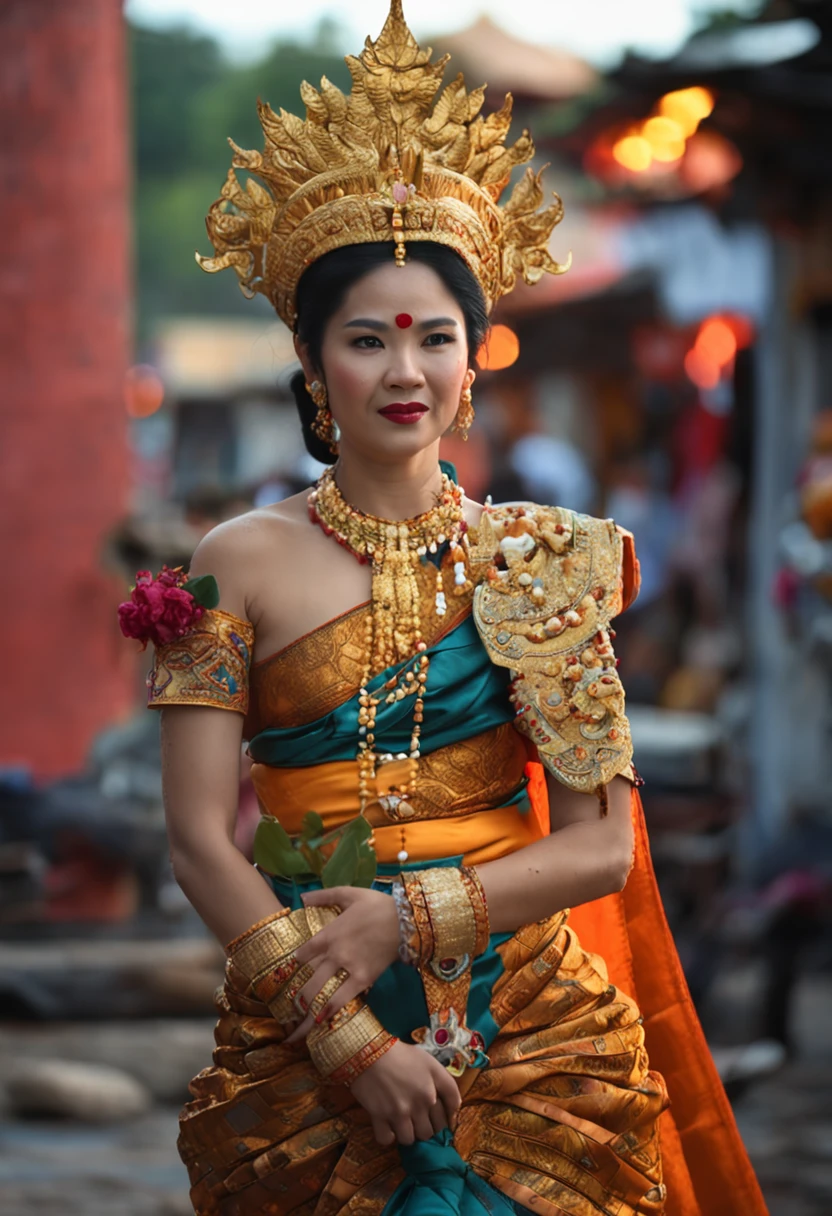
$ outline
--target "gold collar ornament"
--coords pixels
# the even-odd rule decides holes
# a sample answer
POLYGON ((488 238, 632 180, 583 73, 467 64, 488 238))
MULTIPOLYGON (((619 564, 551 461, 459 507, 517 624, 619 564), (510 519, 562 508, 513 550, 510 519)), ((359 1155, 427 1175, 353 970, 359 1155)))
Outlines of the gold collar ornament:
POLYGON ((449 55, 431 64, 432 49, 421 50, 404 21, 401 0, 394 0, 378 40, 367 39, 362 54, 345 58, 354 84, 348 97, 324 77, 318 90, 304 82, 300 91, 307 110, 305 119, 257 104, 265 139, 264 152, 242 150, 230 140, 235 155, 220 197, 211 207, 205 223, 216 255, 196 260, 209 273, 233 267, 244 295, 265 294, 287 326, 295 328, 297 283, 308 266, 328 252, 347 245, 391 241, 397 265, 404 265, 409 241, 430 241, 451 247, 464 259, 482 287, 489 311, 500 297, 512 290, 518 276, 533 285, 546 273, 561 274, 570 266, 553 261, 548 249, 550 235, 564 212, 559 197, 544 208, 540 174, 528 167, 503 206, 497 205, 515 166, 531 161, 535 146, 526 130, 514 144, 506 146, 512 111, 511 94, 498 112, 481 117, 485 86, 468 93, 461 73, 438 94, 449 55), (235 169, 252 174, 241 187, 235 169))

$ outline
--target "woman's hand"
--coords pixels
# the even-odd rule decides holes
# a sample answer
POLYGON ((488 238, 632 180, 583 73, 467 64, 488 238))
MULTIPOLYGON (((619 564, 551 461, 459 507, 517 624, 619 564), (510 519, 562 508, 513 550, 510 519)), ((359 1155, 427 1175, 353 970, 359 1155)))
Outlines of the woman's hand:
POLYGON ((418 1047, 397 1042, 351 1084, 351 1093, 370 1116, 376 1141, 385 1148, 395 1143, 410 1145, 416 1140, 427 1140, 446 1127, 453 1128, 461 1101, 458 1087, 446 1069, 433 1057, 418 1047))
POLYGON ((370 888, 336 887, 306 893, 302 897, 305 906, 339 906, 342 911, 338 917, 296 951, 299 963, 309 963, 314 969, 314 974, 297 996, 296 1001, 301 1008, 307 1009, 328 980, 342 968, 349 974, 315 1019, 308 1015, 286 1041, 293 1044, 307 1035, 313 1024, 330 1018, 351 999, 369 989, 378 977, 398 957, 399 935, 397 911, 392 897, 370 888))

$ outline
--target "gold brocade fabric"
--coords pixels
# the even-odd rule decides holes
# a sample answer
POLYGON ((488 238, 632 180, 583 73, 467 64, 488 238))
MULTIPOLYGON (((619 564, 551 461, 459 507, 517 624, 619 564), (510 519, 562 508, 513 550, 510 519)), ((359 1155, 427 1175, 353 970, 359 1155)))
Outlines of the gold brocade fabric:
MULTIPOLYGON (((365 603, 333 619, 274 655, 255 663, 250 672, 250 710, 246 725, 246 737, 251 738, 266 727, 288 728, 302 725, 320 718, 354 695, 360 686, 366 659, 366 619, 371 606, 365 603)), ((441 576, 448 607, 445 617, 437 617, 434 605, 437 582, 437 567, 429 562, 415 568, 420 590, 420 616, 422 636, 428 646, 453 629, 470 610, 472 593, 455 596, 453 564, 446 552, 441 563, 441 576)))
MULTIPOLYGON (((413 814, 407 821, 408 825, 424 820, 452 820, 505 804, 519 788, 529 756, 528 746, 509 722, 466 740, 443 747, 421 757, 418 788, 410 798, 413 814)), ((333 761, 308 768, 290 768, 259 764, 252 765, 252 776, 259 798, 267 812, 280 818, 281 824, 290 835, 300 832, 302 817, 312 804, 323 819, 328 832, 358 814, 357 763, 351 761, 333 761)), ((397 781, 397 762, 404 772, 404 761, 387 763, 377 777, 379 794, 397 781)), ((374 827, 389 821, 374 797, 367 806, 367 817, 374 827)))
POLYGON ((249 692, 249 669, 254 642, 254 632, 251 624, 221 609, 206 610, 191 631, 181 638, 156 648, 152 667, 147 680, 149 708, 160 708, 173 705, 195 705, 227 709, 245 714, 248 708, 249 692))
MULTIPOLYGON (((521 930, 498 949, 504 969, 494 988, 490 1011, 501 1030, 489 1048, 490 1067, 462 1078, 463 1104, 453 1144, 463 1159, 494 1187, 531 1210, 553 1216, 661 1214, 664 1194, 656 1123, 667 1098, 660 1078, 648 1070, 641 1019, 634 1003, 609 984, 602 959, 584 952, 562 913, 521 930)), ((342 1213, 377 1216, 405 1176, 396 1150, 382 1150, 374 1139, 368 1118, 344 1087, 323 1084, 304 1050, 283 1045, 284 1031, 263 1006, 226 986, 219 995, 214 1064, 191 1083, 192 1100, 182 1113, 179 1149, 192 1181, 191 1197, 197 1216, 331 1216, 342 1213)))

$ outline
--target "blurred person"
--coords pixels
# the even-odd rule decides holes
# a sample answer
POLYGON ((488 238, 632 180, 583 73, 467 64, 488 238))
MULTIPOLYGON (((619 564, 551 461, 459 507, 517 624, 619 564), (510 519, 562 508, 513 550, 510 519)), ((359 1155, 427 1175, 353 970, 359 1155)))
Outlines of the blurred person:
POLYGON ((491 306, 523 276, 560 271, 546 250, 561 204, 546 207, 533 172, 516 186, 508 215, 494 201, 512 166, 532 155, 528 138, 507 150, 508 110, 480 124, 456 81, 445 95, 447 133, 430 118, 438 71, 418 49, 394 0, 383 34, 354 61, 350 101, 329 85, 306 90, 307 124, 261 109, 269 156, 237 151, 234 159, 269 185, 245 192, 230 178, 208 223, 217 256, 202 261, 208 271, 233 266, 247 291, 262 291, 293 331, 302 370, 292 381, 309 453, 330 466, 311 490, 213 529, 196 549, 187 581, 170 570, 139 586, 121 614, 124 631, 156 644, 149 702, 161 710, 166 810, 176 879, 229 954, 213 1064, 193 1081, 179 1141, 196 1213, 381 1210, 508 1215, 542 1209, 577 1212, 761 1214, 765 1209, 685 989, 648 860, 626 716, 607 626, 637 592, 638 570, 630 538, 609 523, 552 506, 486 507, 466 497, 438 455, 442 434, 471 426, 474 365, 491 306), (232 843, 243 737, 264 816, 254 836, 252 867, 232 843), (649 1067, 645 1043, 661 1064, 682 1118, 674 1123, 663 1078, 649 1067))
POLYGON ((529 434, 519 439, 511 450, 510 465, 524 487, 524 495, 534 501, 556 502, 583 514, 591 509, 596 492, 596 486, 584 456, 576 446, 567 440, 544 434, 529 434))

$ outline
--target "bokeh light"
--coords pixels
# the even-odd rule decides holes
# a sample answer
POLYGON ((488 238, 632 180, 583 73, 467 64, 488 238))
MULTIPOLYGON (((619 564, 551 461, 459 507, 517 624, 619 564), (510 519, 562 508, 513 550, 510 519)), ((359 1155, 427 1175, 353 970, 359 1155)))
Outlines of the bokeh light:
POLYGON ((132 366, 126 373, 124 383, 124 401, 127 414, 134 418, 145 418, 156 412, 164 402, 165 390, 163 381, 155 368, 146 363, 132 366))
POLYGON ((644 124, 641 132, 642 136, 649 144, 653 159, 662 163, 668 163, 678 160, 685 154, 685 136, 683 130, 678 123, 669 118, 661 116, 654 116, 647 119, 644 124))
POLYGON ((739 173, 743 163, 741 155, 734 144, 716 131, 698 131, 688 142, 685 157, 680 169, 681 176, 691 192, 698 193, 722 187, 739 173))
POLYGON ((657 107, 660 115, 674 122, 679 127, 683 137, 689 137, 695 133, 701 121, 710 115, 714 107, 714 96, 711 91, 699 86, 695 86, 688 88, 674 91, 662 96, 657 107))
POLYGON ((704 321, 701 326, 695 342, 695 349, 707 359, 722 367, 731 362, 736 354, 737 346, 736 338, 731 327, 721 317, 711 317, 704 321))
POLYGON ((719 364, 713 360, 696 345, 685 356, 684 363, 685 371, 691 381, 700 389, 707 390, 715 388, 721 379, 721 369, 719 364))
POLYGON ((519 355, 520 346, 518 337, 511 328, 503 324, 496 324, 491 329, 488 336, 477 354, 477 363, 482 370, 501 370, 511 366, 515 363, 519 355))
POLYGON ((616 161, 625 168, 632 172, 643 172, 649 169, 652 163, 653 155, 650 143, 640 135, 628 135, 617 141, 613 148, 613 155, 616 161))

